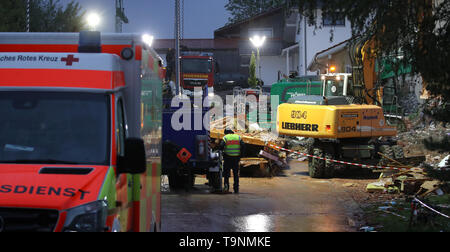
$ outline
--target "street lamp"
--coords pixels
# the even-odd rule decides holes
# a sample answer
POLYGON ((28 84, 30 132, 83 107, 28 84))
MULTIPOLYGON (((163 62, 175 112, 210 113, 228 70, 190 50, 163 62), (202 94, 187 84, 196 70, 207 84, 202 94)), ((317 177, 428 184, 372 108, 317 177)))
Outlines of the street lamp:
POLYGON ((142 41, 149 47, 151 47, 154 39, 154 37, 150 35, 146 34, 145 34, 143 35, 142 36, 142 41))
POLYGON ((259 70, 259 78, 261 81, 261 71, 260 54, 260 49, 263 45, 266 39, 266 36, 264 36, 260 37, 259 35, 255 35, 249 39, 255 48, 256 46, 257 52, 257 62, 259 70))
POLYGON ((87 17, 87 21, 88 25, 91 29, 93 31, 95 31, 100 22, 100 16, 96 13, 90 13, 87 17))

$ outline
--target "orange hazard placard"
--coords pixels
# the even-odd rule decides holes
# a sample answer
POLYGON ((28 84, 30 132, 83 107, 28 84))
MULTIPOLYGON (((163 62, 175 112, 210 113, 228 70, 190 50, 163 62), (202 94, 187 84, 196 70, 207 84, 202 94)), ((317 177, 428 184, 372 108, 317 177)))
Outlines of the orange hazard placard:
POLYGON ((177 157, 181 162, 185 163, 189 160, 192 155, 187 149, 184 148, 182 149, 178 152, 177 157))

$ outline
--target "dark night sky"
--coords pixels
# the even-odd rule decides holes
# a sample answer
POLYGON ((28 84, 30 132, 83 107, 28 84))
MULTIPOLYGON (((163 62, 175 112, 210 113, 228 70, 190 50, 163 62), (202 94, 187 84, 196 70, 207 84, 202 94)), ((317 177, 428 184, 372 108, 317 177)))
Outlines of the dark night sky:
MULTIPOLYGON (((125 13, 129 20, 129 24, 123 24, 123 32, 128 33, 148 33, 152 35, 156 38, 173 38, 174 34, 174 11, 175 0, 124 0, 125 13)), ((213 38, 213 31, 225 25, 228 19, 229 15, 224 7, 228 0, 184 0, 184 38, 213 38)), ((80 3, 84 10, 88 13, 92 10, 98 12, 102 17, 102 22, 99 27, 99 30, 105 32, 114 32, 115 14, 115 0, 74 0, 80 3)), ((61 4, 65 5, 72 0, 60 0, 61 4)))

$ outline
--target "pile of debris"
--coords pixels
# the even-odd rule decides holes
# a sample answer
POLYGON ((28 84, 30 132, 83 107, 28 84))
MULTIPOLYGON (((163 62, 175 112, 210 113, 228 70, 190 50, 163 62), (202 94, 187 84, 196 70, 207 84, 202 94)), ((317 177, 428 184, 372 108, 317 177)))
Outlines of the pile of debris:
MULTIPOLYGON (((446 183, 430 177, 429 170, 448 170, 450 173, 450 166, 449 162, 450 152, 444 150, 449 148, 434 148, 430 145, 434 143, 441 143, 449 140, 450 132, 450 124, 436 122, 423 114, 419 114, 413 119, 407 120, 407 131, 399 133, 397 137, 397 143, 404 148, 405 157, 419 155, 423 155, 426 159, 419 164, 412 166, 400 166, 408 170, 399 172, 384 170, 380 176, 379 181, 369 184, 366 188, 368 192, 403 193, 409 195, 425 196, 430 193, 438 193, 436 194, 450 193, 446 188, 446 183)), ((399 167, 398 161, 392 160, 394 162, 387 166, 399 167)))
MULTIPOLYGON (((404 120, 406 127, 406 131, 398 134, 398 144, 403 146, 406 154, 421 152, 425 154, 426 158, 426 163, 430 165, 435 166, 445 157, 450 154, 450 123, 441 122, 435 118, 439 118, 443 119, 436 110, 439 110, 442 106, 442 101, 437 98, 428 100, 422 105, 417 113, 411 114, 406 118, 404 120)), ((448 121, 446 117, 444 119, 448 121)))
POLYGON ((409 130, 398 134, 398 144, 402 146, 405 151, 405 155, 414 155, 418 153, 423 153, 426 158, 426 163, 435 166, 445 157, 450 154, 448 151, 443 151, 438 148, 434 148, 426 145, 438 144, 448 140, 450 136, 450 124, 437 123, 432 122, 427 126, 423 126, 422 123, 413 127, 411 125, 409 130))
MULTIPOLYGON (((402 232, 406 231, 421 230, 448 231, 450 227, 449 205, 450 183, 448 180, 443 180, 430 177, 428 173, 429 169, 417 168, 413 168, 407 171, 397 172, 383 172, 380 176, 379 181, 368 184, 366 190, 371 193, 370 196, 375 196, 374 201, 366 205, 365 221, 367 226, 362 227, 359 231, 387 231, 402 232), (391 200, 385 201, 386 197, 391 197, 391 200), (397 216, 391 218, 388 216, 397 216)), ((448 162, 443 160, 443 163, 448 162)))
POLYGON ((379 180, 375 182, 368 184, 366 188, 367 192, 390 193, 401 193, 409 195, 416 195, 421 197, 425 197, 429 194, 434 193, 438 195, 442 195, 450 192, 449 184, 447 182, 443 182, 439 180, 428 177, 426 172, 421 168, 413 168, 408 171, 397 172, 393 173, 386 172, 381 174, 379 180))
POLYGON ((398 102, 403 112, 409 114, 417 112, 419 108, 419 102, 415 93, 410 92, 406 92, 408 93, 399 96, 399 98, 398 102))
MULTIPOLYGON (((369 210, 367 216, 374 216, 361 231, 367 231, 366 228, 372 228, 376 225, 383 226, 380 230, 397 230, 394 228, 403 228, 399 230, 408 230, 412 227, 420 227, 425 225, 417 225, 419 219, 431 220, 437 216, 444 216, 436 211, 442 212, 442 206, 448 207, 450 191, 450 124, 437 121, 432 117, 423 113, 423 104, 421 110, 415 114, 411 114, 405 121, 406 131, 398 133, 397 144, 403 147, 405 158, 420 155, 424 157, 422 162, 410 166, 406 165, 403 166, 394 160, 385 166, 404 169, 392 169, 380 170, 380 175, 378 180, 366 186, 365 191, 370 192, 365 199, 369 210), (422 203, 413 205, 410 200, 414 202, 419 199, 432 207, 427 209, 422 203), (403 202, 396 207, 383 200, 392 198, 396 203, 403 202), (389 216, 397 216, 400 221, 394 225, 389 216), (373 211, 373 207, 379 204, 378 211, 373 211)), ((443 223, 441 218, 438 222, 442 224, 437 230, 448 230, 450 222, 443 223)))
MULTIPOLYGON (((308 147, 311 143, 311 139, 310 138, 300 137, 291 137, 287 139, 286 140, 286 148, 294 151, 304 153, 308 153, 308 147)), ((308 159, 306 156, 294 152, 290 152, 287 157, 291 160, 304 161, 308 159)))
POLYGON ((210 138, 214 143, 218 144, 223 137, 225 129, 232 129, 236 134, 240 135, 243 141, 246 145, 246 156, 241 158, 241 168, 245 168, 240 172, 254 168, 255 171, 253 175, 258 176, 273 176, 286 167, 287 167, 286 157, 286 153, 272 147, 271 145, 284 146, 286 139, 282 138, 256 123, 248 125, 247 123, 241 130, 237 126, 237 117, 226 116, 210 123, 210 138))
MULTIPOLYGON (((427 137, 427 135, 422 133, 433 134, 428 131, 420 130, 421 137, 412 134, 407 136, 406 137, 411 137, 404 147, 405 155, 417 154, 418 146, 420 151, 425 154, 426 159, 418 165, 413 166, 409 165, 404 165, 395 160, 391 160, 393 163, 388 164, 387 167, 400 168, 402 169, 394 169, 378 170, 381 174, 378 181, 367 185, 366 190, 368 192, 395 193, 402 193, 408 195, 415 195, 420 197, 424 197, 431 193, 442 195, 445 193, 450 193, 450 189, 445 179, 439 178, 431 174, 432 173, 439 172, 450 173, 450 156, 448 152, 431 151, 426 149, 423 145, 423 137, 427 137)), ((405 140, 405 133, 402 137, 405 140)))
MULTIPOLYGON (((401 167, 409 170, 400 172, 382 171, 379 181, 369 184, 366 189, 370 192, 378 192, 403 193, 409 195, 420 195, 432 192, 439 193, 444 193, 445 190, 437 190, 445 186, 444 183, 430 177, 426 170, 448 170, 450 173, 450 165, 448 162, 450 155, 450 123, 437 122, 432 118, 420 111, 415 115, 405 119, 406 125, 406 131, 398 133, 397 140, 398 145, 402 146, 406 157, 410 156, 423 155, 426 159, 418 165, 401 167)), ((398 162, 391 160, 395 162, 390 165, 398 168, 398 162)))

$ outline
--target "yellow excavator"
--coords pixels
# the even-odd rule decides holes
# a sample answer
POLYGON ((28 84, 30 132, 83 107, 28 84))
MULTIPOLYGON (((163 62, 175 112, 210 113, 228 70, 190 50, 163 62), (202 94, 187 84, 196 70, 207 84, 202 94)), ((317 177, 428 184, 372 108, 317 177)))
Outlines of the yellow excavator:
MULTIPOLYGON (((397 135, 397 129, 387 125, 382 107, 371 104, 354 104, 354 96, 349 95, 349 90, 354 87, 352 74, 344 73, 334 73, 330 72, 321 76, 322 84, 322 95, 297 96, 278 106, 277 121, 277 129, 279 134, 283 135, 309 138, 308 154, 329 159, 372 165, 383 165, 393 158, 398 159, 404 157, 403 150, 391 137, 397 135)), ((309 173, 311 177, 316 178, 332 177, 336 168, 347 168, 346 165, 331 162, 315 158, 309 158, 309 173)))

